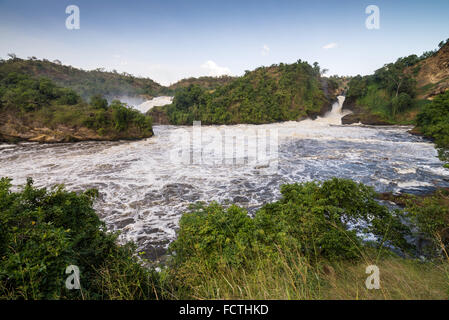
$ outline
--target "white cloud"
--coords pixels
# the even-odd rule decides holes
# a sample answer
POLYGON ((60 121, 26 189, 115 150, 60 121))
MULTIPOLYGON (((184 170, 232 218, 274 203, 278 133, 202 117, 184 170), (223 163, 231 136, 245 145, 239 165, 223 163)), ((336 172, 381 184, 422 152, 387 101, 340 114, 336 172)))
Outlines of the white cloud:
POLYGON ((323 45, 323 49, 327 50, 332 49, 337 47, 338 45, 339 44, 333 42, 328 44, 324 46, 323 45))
POLYGON ((264 56, 268 55, 270 51, 270 49, 265 43, 262 49, 261 54, 264 56))
POLYGON ((208 76, 219 76, 227 74, 230 74, 231 72, 229 68, 225 67, 218 66, 214 61, 210 60, 208 60, 203 64, 201 65, 201 69, 202 69, 206 72, 208 76))

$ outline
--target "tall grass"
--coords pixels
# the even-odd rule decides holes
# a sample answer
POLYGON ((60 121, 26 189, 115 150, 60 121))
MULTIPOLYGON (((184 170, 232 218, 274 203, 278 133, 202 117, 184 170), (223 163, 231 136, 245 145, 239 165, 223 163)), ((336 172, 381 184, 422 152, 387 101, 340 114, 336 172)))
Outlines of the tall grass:
POLYGON ((435 262, 423 262, 415 260, 408 260, 391 255, 378 258, 378 252, 363 252, 363 258, 356 262, 346 261, 311 261, 304 257, 298 249, 293 249, 286 252, 279 249, 278 256, 276 260, 261 256, 252 260, 253 264, 250 269, 234 268, 228 265, 224 265, 211 271, 203 264, 190 265, 188 269, 178 270, 171 280, 179 283, 175 286, 178 291, 172 292, 172 298, 179 299, 212 299, 225 300, 229 299, 260 300, 320 300, 324 299, 339 300, 384 300, 449 299, 449 260, 439 260, 435 262), (379 267, 380 273, 380 289, 367 289, 365 283, 368 276, 365 272, 368 265, 375 265, 379 267))

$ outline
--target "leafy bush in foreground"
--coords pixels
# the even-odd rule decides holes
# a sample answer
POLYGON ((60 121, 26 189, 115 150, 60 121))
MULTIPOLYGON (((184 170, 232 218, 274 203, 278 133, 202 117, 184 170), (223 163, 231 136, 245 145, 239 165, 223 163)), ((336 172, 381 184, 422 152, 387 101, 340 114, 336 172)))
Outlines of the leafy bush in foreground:
POLYGON ((374 198, 375 194, 372 188, 349 180, 336 178, 321 183, 311 182, 300 184, 285 185, 281 187, 282 198, 277 202, 266 205, 256 213, 255 221, 260 235, 260 240, 268 243, 295 243, 300 247, 305 255, 315 259, 324 258, 333 260, 346 259, 354 259, 361 256, 359 250, 364 246, 362 234, 372 234, 377 237, 377 246, 387 243, 403 248, 408 248, 404 236, 408 234, 408 230, 400 221, 401 216, 400 212, 391 212, 385 207, 377 203, 374 198))
POLYGON ((181 268, 199 264, 212 268, 222 265, 226 265, 251 267, 252 258, 262 253, 276 259, 278 249, 298 248, 303 255, 312 259, 349 260, 360 257, 360 249, 365 246, 361 233, 372 233, 379 239, 375 245, 380 246, 387 243, 403 248, 408 248, 404 238, 408 233, 408 229, 400 221, 401 216, 399 212, 391 212, 385 207, 377 203, 374 199, 375 194, 372 188, 348 180, 335 178, 322 183, 312 182, 300 184, 286 185, 281 187, 282 198, 278 201, 264 206, 256 212, 254 219, 249 217, 243 209, 233 206, 226 209, 215 203, 208 206, 198 206, 191 212, 182 216, 177 240, 172 243, 170 248, 174 255, 174 264, 181 268))
POLYGON ((417 227, 422 237, 430 242, 430 246, 426 246, 422 249, 426 249, 432 255, 438 255, 443 254, 449 259, 447 250, 449 247, 449 190, 442 189, 437 191, 435 194, 425 197, 421 197, 411 196, 406 202, 406 211, 410 213, 412 220, 417 227))
POLYGON ((73 299, 150 298, 155 297, 155 285, 156 277, 154 272, 141 266, 133 255, 134 249, 133 245, 118 246, 116 242, 117 234, 108 233, 92 207, 92 202, 97 193, 94 189, 80 194, 65 191, 61 186, 50 191, 33 187, 33 183, 30 179, 21 192, 11 192, 10 180, 3 177, 0 181, 0 297, 10 299, 56 299, 69 298, 73 299), (77 265, 80 270, 81 290, 66 290, 65 281, 68 276, 65 272, 68 265, 77 265))

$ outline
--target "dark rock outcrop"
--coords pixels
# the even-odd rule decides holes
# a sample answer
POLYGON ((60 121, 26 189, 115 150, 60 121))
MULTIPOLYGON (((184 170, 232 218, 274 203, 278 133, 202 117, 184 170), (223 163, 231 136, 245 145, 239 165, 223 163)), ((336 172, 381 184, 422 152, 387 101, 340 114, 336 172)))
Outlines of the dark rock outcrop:
POLYGON ((354 113, 344 116, 342 119, 342 124, 350 124, 359 123, 367 125, 392 125, 392 123, 384 119, 380 116, 367 113, 354 113))

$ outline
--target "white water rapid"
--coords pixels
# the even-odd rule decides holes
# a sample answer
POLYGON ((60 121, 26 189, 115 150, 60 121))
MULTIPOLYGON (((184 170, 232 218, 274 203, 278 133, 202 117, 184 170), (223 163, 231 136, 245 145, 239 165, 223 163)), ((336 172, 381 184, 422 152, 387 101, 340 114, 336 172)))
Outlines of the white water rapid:
MULTIPOLYGON (((449 186, 449 170, 443 168, 433 144, 426 140, 408 133, 409 127, 394 126, 384 127, 341 125, 342 109, 344 98, 339 96, 339 100, 325 117, 297 122, 288 122, 263 125, 202 126, 202 143, 195 147, 204 149, 204 156, 220 161, 207 161, 215 165, 189 164, 174 162, 171 157, 184 147, 182 141, 173 139, 173 133, 183 130, 185 136, 193 136, 193 127, 154 126, 155 137, 140 141, 92 142, 53 144, 22 143, 16 144, 0 144, 0 177, 7 176, 12 178, 15 186, 26 183, 26 177, 33 177, 36 185, 49 187, 58 184, 64 184, 69 190, 98 189, 101 195, 94 207, 111 230, 121 230, 121 239, 136 241, 140 250, 150 251, 155 247, 165 247, 174 238, 180 215, 195 201, 217 201, 223 203, 229 201, 245 207, 252 212, 263 204, 278 199, 281 184, 317 180, 325 180, 335 176, 352 179, 373 186, 377 191, 410 192, 423 192, 438 186, 449 186), (269 151, 264 163, 236 162, 221 161, 219 155, 210 155, 208 140, 222 130, 238 137, 241 132, 276 132, 277 139, 270 140, 269 151)), ((248 134, 248 146, 254 137, 248 134)), ((226 146, 236 143, 231 141, 226 146)))

